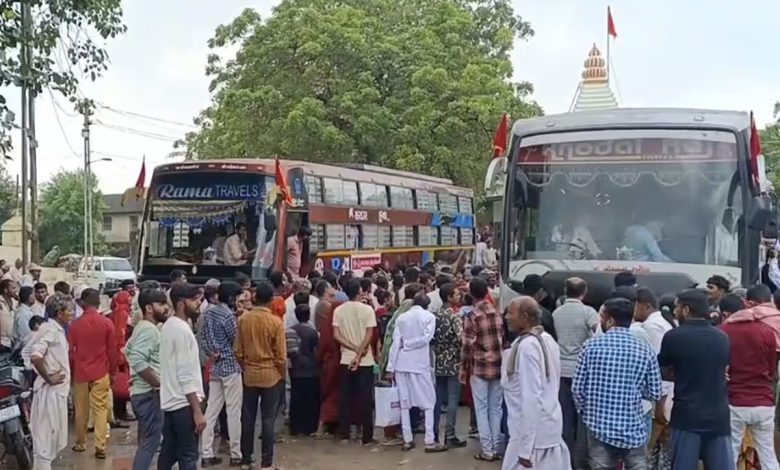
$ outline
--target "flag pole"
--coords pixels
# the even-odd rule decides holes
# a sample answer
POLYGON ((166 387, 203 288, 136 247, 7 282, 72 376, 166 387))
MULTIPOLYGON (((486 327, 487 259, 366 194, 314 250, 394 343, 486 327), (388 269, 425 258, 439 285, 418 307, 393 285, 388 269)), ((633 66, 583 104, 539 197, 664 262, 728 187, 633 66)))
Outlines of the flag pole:
POLYGON ((609 5, 608 7, 608 20, 607 31, 606 54, 606 63, 607 81, 608 85, 610 81, 610 35, 611 37, 610 30, 610 26, 609 22, 611 18, 611 13, 609 5))

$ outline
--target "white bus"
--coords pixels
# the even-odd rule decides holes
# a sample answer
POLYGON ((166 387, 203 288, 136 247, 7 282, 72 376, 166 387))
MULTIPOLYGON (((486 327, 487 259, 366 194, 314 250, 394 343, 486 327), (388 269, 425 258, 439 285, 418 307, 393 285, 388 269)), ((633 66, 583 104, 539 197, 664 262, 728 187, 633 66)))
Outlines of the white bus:
POLYGON ((736 285, 757 282, 763 253, 762 236, 776 237, 776 218, 774 197, 764 185, 763 165, 750 155, 751 116, 743 112, 678 109, 614 109, 554 115, 519 121, 513 125, 507 161, 490 167, 505 170, 501 224, 503 302, 508 301, 528 274, 539 274, 552 295, 560 295, 564 279, 576 275, 589 281, 592 303, 598 303, 610 292, 616 271, 634 271, 641 285, 650 287, 660 294, 698 285, 703 286, 709 276, 719 273, 736 285))

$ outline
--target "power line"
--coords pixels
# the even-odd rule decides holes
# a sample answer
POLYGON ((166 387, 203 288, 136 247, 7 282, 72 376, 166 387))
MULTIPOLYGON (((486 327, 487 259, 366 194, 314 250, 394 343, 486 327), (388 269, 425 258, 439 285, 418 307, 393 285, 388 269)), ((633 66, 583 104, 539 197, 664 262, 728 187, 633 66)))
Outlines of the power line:
POLYGON ((196 129, 196 125, 184 123, 183 122, 166 119, 148 115, 138 113, 119 109, 111 107, 101 103, 96 104, 101 108, 121 115, 165 123, 185 127, 196 129))
POLYGON ((174 142, 180 140, 180 137, 175 137, 167 135, 150 132, 127 127, 104 123, 99 120, 95 120, 93 124, 107 129, 140 136, 163 141, 174 142))
MULTIPOLYGON (((137 161, 139 157, 134 157, 130 156, 111 153, 97 150, 93 150, 92 153, 95 154, 114 159, 126 160, 131 161, 137 161)), ((143 160, 143 155, 142 158, 143 160)))
POLYGON ((47 89, 49 94, 51 98, 52 106, 57 123, 60 130, 65 141, 67 146, 75 157, 79 158, 80 156, 74 149, 68 138, 67 134, 62 124, 57 107, 55 98, 51 90, 47 89))

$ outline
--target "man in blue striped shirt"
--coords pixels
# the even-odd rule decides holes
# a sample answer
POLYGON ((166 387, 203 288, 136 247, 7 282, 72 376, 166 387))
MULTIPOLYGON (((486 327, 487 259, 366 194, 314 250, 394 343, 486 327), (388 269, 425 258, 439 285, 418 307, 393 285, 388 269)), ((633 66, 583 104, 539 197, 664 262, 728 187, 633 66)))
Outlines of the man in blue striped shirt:
POLYGON ((656 356, 650 346, 629 331, 633 315, 633 303, 625 298, 612 298, 604 303, 600 319, 602 328, 606 333, 587 342, 580 354, 572 384, 572 393, 577 408, 588 431, 588 451, 592 470, 612 470, 622 460, 625 470, 643 470, 647 467, 646 447, 649 437, 641 402, 643 399, 655 402, 661 398, 661 376, 656 356))

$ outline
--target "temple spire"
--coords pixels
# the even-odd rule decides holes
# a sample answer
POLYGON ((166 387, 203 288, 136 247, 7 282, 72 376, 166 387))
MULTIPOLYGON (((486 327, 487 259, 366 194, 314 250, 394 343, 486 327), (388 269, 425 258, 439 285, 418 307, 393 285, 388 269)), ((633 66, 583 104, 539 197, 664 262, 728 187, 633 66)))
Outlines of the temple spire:
POLYGON ((584 62, 584 69, 581 75, 582 79, 577 91, 577 94, 570 110, 575 112, 580 111, 614 108, 619 106, 609 85, 607 73, 606 62, 597 46, 594 44, 588 55, 587 59, 584 62))

